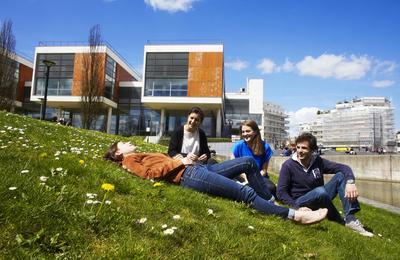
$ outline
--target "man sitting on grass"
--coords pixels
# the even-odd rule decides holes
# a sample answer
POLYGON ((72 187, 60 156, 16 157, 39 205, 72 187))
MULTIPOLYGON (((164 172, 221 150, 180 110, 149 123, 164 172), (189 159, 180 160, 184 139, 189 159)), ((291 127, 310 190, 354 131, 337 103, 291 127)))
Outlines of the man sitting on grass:
POLYGON ((277 197, 284 203, 294 208, 301 210, 308 210, 320 208, 328 208, 328 219, 343 224, 347 227, 365 236, 372 237, 373 233, 366 231, 360 221, 353 215, 360 210, 360 206, 357 200, 358 194, 355 182, 355 177, 350 167, 346 165, 337 163, 322 158, 314 151, 317 151, 317 140, 311 133, 302 133, 296 140, 296 151, 282 166, 279 177, 277 188, 277 197), (345 215, 344 219, 335 207, 332 201, 338 193, 345 215), (324 185, 324 181, 323 174, 334 174, 331 180, 324 185))

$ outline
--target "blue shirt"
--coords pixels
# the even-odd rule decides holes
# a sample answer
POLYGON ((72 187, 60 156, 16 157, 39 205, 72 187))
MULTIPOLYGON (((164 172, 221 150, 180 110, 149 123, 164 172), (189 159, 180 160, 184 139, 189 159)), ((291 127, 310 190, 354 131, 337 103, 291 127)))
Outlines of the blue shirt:
POLYGON ((235 158, 247 156, 252 156, 255 160, 257 163, 259 170, 261 170, 264 163, 269 161, 273 153, 273 152, 269 144, 263 141, 265 153, 259 156, 254 155, 250 148, 249 148, 244 140, 239 140, 234 144, 232 148, 232 152, 235 158))

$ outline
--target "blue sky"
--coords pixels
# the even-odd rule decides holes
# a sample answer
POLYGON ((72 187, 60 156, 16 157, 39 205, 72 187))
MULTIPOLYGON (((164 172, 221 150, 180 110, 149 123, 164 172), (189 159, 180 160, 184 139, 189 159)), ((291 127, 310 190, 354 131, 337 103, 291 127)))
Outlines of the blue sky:
POLYGON ((264 99, 281 105, 291 117, 292 132, 297 123, 310 120, 317 109, 332 109, 336 102, 364 96, 384 96, 391 99, 396 109, 396 131, 400 131, 400 33, 400 1, 394 0, 325 0, 283 0, 277 1, 233 0, 1 0, 0 21, 11 18, 17 42, 17 51, 33 58, 34 48, 40 41, 86 41, 90 26, 100 24, 103 39, 109 43, 138 70, 142 69, 144 44, 148 41, 155 43, 207 43, 220 42, 224 44, 226 88, 228 92, 236 92, 246 84, 246 78, 264 78, 264 99))

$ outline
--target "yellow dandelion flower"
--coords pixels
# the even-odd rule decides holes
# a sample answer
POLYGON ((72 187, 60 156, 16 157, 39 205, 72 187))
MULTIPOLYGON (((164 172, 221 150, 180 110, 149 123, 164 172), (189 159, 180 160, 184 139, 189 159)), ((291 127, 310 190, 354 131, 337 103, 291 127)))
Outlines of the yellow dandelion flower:
POLYGON ((153 187, 157 187, 162 186, 162 183, 160 182, 155 182, 153 185, 153 187))
POLYGON ((41 153, 40 156, 42 158, 47 157, 47 153, 43 152, 45 153, 41 153))
POLYGON ((114 191, 115 187, 113 184, 107 183, 103 183, 101 187, 103 189, 107 191, 114 191))
POLYGON ((85 161, 81 159, 80 161, 79 159, 79 164, 82 165, 86 162, 85 161))

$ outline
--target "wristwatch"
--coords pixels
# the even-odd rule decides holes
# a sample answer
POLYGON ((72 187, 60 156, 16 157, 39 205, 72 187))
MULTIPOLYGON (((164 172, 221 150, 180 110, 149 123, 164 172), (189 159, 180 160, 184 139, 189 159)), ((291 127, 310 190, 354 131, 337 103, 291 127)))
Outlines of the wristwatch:
POLYGON ((355 184, 355 180, 353 179, 348 179, 346 182, 346 184, 355 184))

